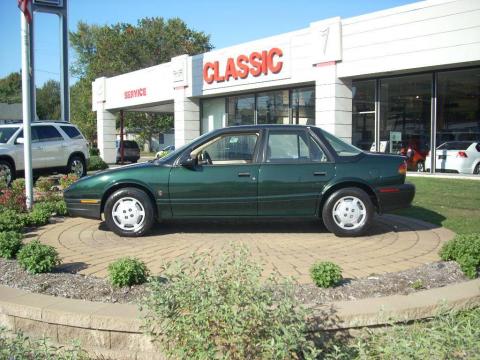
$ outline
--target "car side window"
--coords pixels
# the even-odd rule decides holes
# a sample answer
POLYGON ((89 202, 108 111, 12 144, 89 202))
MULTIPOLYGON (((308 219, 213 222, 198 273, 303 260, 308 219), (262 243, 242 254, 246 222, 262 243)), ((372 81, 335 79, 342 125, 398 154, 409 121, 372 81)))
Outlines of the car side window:
POLYGON ((311 160, 317 162, 328 162, 328 158, 318 142, 312 137, 310 137, 310 150, 311 160))
POLYGON ((59 131, 54 127, 49 125, 41 125, 43 126, 38 126, 32 127, 32 130, 35 129, 37 133, 38 139, 41 142, 58 141, 63 140, 63 138, 59 131))
POLYGON ((197 156, 199 164, 206 165, 244 164, 248 163, 252 163, 258 138, 258 133, 246 133, 242 134, 228 134, 222 135, 202 145, 193 151, 192 155, 197 156))
POLYGON ((306 161, 310 160, 308 141, 305 132, 285 132, 287 131, 275 132, 269 132, 267 147, 266 162, 281 162, 302 161, 306 161))
MULTIPOLYGON (((39 142, 39 139, 37 134, 36 127, 32 127, 31 130, 31 139, 32 143, 36 143, 39 142)), ((24 137, 23 130, 23 128, 19 133, 15 141, 15 144, 18 144, 17 140, 18 138, 22 138, 24 137)))
POLYGON ((72 126, 61 126, 61 129, 66 133, 69 138, 74 139, 81 139, 83 138, 81 134, 78 129, 72 126))

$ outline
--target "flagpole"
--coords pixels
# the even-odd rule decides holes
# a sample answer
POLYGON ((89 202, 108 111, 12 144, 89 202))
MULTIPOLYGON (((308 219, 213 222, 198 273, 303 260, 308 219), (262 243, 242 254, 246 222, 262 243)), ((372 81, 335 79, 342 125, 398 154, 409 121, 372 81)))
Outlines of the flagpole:
POLYGON ((32 165, 31 142, 31 112, 32 106, 30 72, 30 30, 25 15, 21 11, 21 41, 22 63, 22 104, 23 116, 24 158, 24 164, 26 196, 26 203, 27 209, 31 209, 33 202, 33 186, 32 165))

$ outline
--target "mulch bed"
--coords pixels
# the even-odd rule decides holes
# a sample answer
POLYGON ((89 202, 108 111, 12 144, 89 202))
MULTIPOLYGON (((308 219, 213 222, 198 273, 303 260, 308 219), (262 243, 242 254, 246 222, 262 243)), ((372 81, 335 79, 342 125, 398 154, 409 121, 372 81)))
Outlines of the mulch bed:
MULTIPOLYGON (((325 289, 317 288, 314 284, 296 285, 295 294, 299 302, 310 305, 316 305, 339 300, 353 300, 371 297, 378 297, 399 294, 407 294, 426 289, 442 287, 451 284, 468 280, 455 262, 436 262, 401 272, 373 275, 366 278, 345 280, 334 288, 325 289), (415 282, 422 287, 416 290, 412 286, 415 282)), ((104 279, 72 273, 62 272, 61 268, 52 273, 32 275, 23 270, 14 260, 0 259, 0 284, 21 289, 32 292, 63 297, 101 302, 120 303, 137 303, 146 293, 146 285, 119 288, 113 287, 104 279)))

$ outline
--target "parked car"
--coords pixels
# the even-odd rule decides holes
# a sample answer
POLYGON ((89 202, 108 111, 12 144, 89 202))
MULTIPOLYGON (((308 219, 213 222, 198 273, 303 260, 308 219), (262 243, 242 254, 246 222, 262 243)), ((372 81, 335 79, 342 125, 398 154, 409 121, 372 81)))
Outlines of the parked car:
POLYGON ((403 144, 399 151, 400 155, 406 156, 407 160, 407 166, 408 170, 423 172, 425 171, 425 163, 426 157, 428 153, 428 148, 425 146, 421 146, 416 142, 412 141, 407 144, 403 144))
MULTIPOLYGON (((41 122, 33 122, 31 126, 32 148, 32 166, 35 174, 58 172, 74 173, 80 177, 86 175, 87 166, 87 162, 89 158, 89 153, 86 140, 78 128, 74 125, 66 122, 43 121, 41 122)), ((4 177, 9 184, 16 176, 22 174, 24 170, 23 127, 22 123, 0 125, 0 176, 4 177)))
POLYGON ((208 218, 285 217, 322 218, 328 230, 340 236, 354 236, 364 234, 373 221, 374 214, 409 206, 415 194, 414 186, 405 182, 407 166, 404 158, 398 155, 374 154, 366 153, 317 127, 296 125, 257 125, 225 128, 215 130, 200 137, 163 158, 111 170, 78 181, 64 191, 64 196, 70 215, 100 219, 103 212, 108 228, 122 236, 140 236, 150 231, 156 219, 208 218))
MULTIPOLYGON (((436 171, 441 171, 468 174, 480 174, 480 142, 464 141, 449 141, 438 146, 436 152, 436 171)), ((429 153, 426 159, 427 168, 431 163, 431 158, 429 153)))
MULTIPOLYGON (((124 147, 124 161, 126 161, 136 163, 140 158, 140 150, 139 146, 137 142, 132 140, 125 140, 123 141, 124 147)), ((116 141, 116 145, 117 151, 116 161, 117 163, 121 162, 121 143, 120 141, 116 141)))

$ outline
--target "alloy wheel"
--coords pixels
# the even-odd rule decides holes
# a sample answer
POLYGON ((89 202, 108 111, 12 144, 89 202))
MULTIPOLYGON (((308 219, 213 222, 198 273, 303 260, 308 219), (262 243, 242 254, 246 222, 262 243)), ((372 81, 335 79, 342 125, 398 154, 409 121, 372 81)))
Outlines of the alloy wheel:
POLYGON ((145 210, 141 202, 136 199, 132 197, 125 197, 118 200, 114 205, 112 209, 112 218, 116 226, 123 230, 132 231, 136 231, 142 227, 145 220, 145 210))

